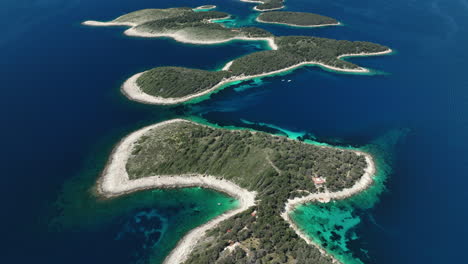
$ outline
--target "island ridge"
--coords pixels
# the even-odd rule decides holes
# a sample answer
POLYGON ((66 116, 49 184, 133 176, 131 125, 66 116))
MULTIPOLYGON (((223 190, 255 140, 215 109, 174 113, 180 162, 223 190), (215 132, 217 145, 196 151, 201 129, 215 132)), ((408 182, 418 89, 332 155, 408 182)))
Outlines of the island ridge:
POLYGON ((301 12, 275 11, 260 14, 257 18, 256 21, 263 23, 280 24, 298 27, 319 27, 337 25, 341 25, 338 21, 334 19, 329 17, 311 13, 301 12))

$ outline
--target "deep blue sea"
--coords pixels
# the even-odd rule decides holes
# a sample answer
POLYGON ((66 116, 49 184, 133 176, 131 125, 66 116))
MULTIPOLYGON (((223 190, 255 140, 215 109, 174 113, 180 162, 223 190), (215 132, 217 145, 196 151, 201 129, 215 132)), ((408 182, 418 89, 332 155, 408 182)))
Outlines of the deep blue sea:
POLYGON ((128 133, 149 124, 177 116, 190 116, 220 125, 248 126, 261 130, 306 133, 317 141, 344 146, 374 146, 387 167, 385 190, 370 210, 351 209, 341 214, 360 223, 352 227, 353 238, 347 246, 351 254, 367 263, 389 264, 398 263, 465 263, 468 231, 468 177, 468 73, 468 1, 378 0, 286 0, 286 10, 313 12, 337 18, 345 26, 307 29, 255 23, 251 4, 233 0, 120 0, 1 0, 0 5, 0 79, 1 87, 0 106, 1 138, 0 169, 2 176, 0 196, 0 263, 141 263, 161 261, 184 233, 236 204, 235 200, 215 192, 197 188, 166 191, 148 191, 109 201, 98 200, 92 194, 92 187, 115 144, 128 133), (209 46, 181 44, 169 39, 150 39, 130 38, 122 35, 123 28, 92 28, 79 25, 84 19, 108 20, 137 9, 194 6, 216 4, 218 9, 235 15, 234 26, 253 25, 267 29, 277 35, 309 35, 342 39, 371 41, 389 46, 396 51, 394 55, 350 60, 377 71, 373 76, 340 74, 313 67, 302 68, 287 75, 252 81, 224 89, 203 102, 175 107, 149 106, 130 101, 119 92, 120 84, 131 75, 153 67, 166 65, 216 69, 232 59, 265 48, 263 43, 239 42, 209 46))

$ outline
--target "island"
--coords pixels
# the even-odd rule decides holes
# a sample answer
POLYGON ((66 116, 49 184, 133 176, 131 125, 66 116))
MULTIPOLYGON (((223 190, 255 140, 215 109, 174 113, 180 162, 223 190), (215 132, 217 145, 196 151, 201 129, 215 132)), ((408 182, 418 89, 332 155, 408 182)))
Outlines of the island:
POLYGON ((197 7, 193 10, 196 10, 201 11, 199 10, 205 11, 214 9, 218 6, 214 5, 205 5, 197 7))
POLYGON ((169 37, 181 42, 196 44, 213 44, 226 42, 234 40, 262 40, 269 41, 273 35, 269 32, 259 28, 252 27, 232 28, 228 28, 219 23, 214 23, 214 21, 231 17, 228 13, 216 11, 209 11, 197 12, 193 9, 188 7, 178 7, 180 8, 156 9, 146 9, 133 12, 119 17, 109 22, 104 22, 89 20, 82 23, 83 25, 94 26, 127 26, 131 27, 123 33, 129 36, 144 37, 169 37))
POLYGON ((257 11, 262 11, 260 12, 267 11, 276 10, 284 8, 283 0, 241 0, 239 1, 253 3, 257 3, 260 5, 255 6, 253 9, 257 11))
POLYGON ((173 119, 143 128, 127 136, 115 148, 102 175, 98 181, 96 189, 99 195, 106 197, 114 197, 145 189, 160 188, 202 187, 220 191, 239 199, 239 207, 227 212, 191 231, 183 238, 166 258, 164 263, 204 263, 337 263, 338 261, 324 251, 322 246, 310 240, 289 218, 289 213, 299 204, 310 202, 319 202, 326 203, 335 199, 344 199, 366 189, 373 181, 375 166, 372 156, 366 153, 354 150, 305 143, 300 141, 256 131, 227 129, 203 125, 184 119, 173 119))
POLYGON ((227 63, 221 71, 211 71, 178 67, 159 67, 131 76, 122 86, 122 91, 129 99, 150 104, 179 104, 210 93, 231 83, 285 72, 308 65, 315 65, 338 72, 359 73, 368 73, 369 70, 342 59, 343 57, 381 55, 390 53, 391 49, 385 46, 368 42, 339 40, 314 37, 298 36, 287 36, 285 37, 274 37, 271 44, 275 49, 251 53, 227 63))
POLYGON ((330 17, 320 15, 311 13, 303 12, 272 11, 260 14, 257 18, 256 21, 263 23, 279 24, 297 27, 319 27, 337 25, 341 25, 338 21, 330 17))

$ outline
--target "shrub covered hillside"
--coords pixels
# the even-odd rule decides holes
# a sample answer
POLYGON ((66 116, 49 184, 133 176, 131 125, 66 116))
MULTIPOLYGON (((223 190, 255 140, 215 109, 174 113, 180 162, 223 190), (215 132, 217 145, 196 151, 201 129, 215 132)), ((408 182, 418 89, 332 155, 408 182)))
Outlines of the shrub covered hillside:
POLYGON ((353 151, 317 146, 281 137, 259 132, 229 130, 213 128, 186 121, 180 121, 162 126, 149 131, 134 144, 132 154, 126 166, 129 176, 133 179, 155 175, 175 175, 196 173, 207 174, 229 180, 244 188, 258 193, 256 206, 249 210, 223 222, 214 230, 209 231, 207 239, 197 246, 186 263, 332 263, 330 258, 321 255, 317 248, 309 245, 296 234, 280 216, 287 199, 325 190, 335 191, 352 186, 362 176, 367 165, 364 156, 359 156, 353 151), (315 186, 312 177, 324 177, 327 181, 321 186, 315 186), (236 244, 235 250, 225 250, 227 246, 236 244))
POLYGON ((137 83, 143 92, 148 94, 155 95, 166 98, 178 98, 204 91, 214 86, 224 78, 232 76, 229 72, 223 71, 214 72, 180 67, 158 67, 144 73, 137 79, 137 83))

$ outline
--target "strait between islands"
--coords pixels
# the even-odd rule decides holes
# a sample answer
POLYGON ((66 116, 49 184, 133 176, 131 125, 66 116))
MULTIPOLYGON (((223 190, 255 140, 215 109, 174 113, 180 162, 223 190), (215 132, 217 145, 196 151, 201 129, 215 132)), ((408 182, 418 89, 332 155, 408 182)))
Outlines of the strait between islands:
MULTIPOLYGON (((253 27, 227 28, 221 24, 213 21, 226 18, 230 15, 224 12, 212 11, 195 12, 192 8, 181 7, 164 9, 146 9, 133 12, 119 17, 110 22, 84 21, 83 25, 100 26, 130 26, 131 28, 125 31, 125 35, 145 37, 169 37, 181 42, 196 44, 211 44, 227 42, 235 40, 264 41, 268 43, 270 50, 255 52, 229 62, 219 71, 211 71, 179 67, 159 67, 131 76, 122 86, 122 91, 129 99, 143 103, 168 105, 186 102, 213 92, 232 83, 257 78, 269 76, 290 71, 305 66, 314 65, 337 72, 369 74, 369 70, 342 59, 344 57, 384 55, 393 52, 390 48, 377 44, 361 41, 351 41, 302 36, 290 36, 278 37, 265 30, 253 27)), ((312 14, 303 13, 299 17, 293 12, 271 12, 263 14, 279 21, 289 21, 313 23, 317 25, 328 25, 332 19, 312 14)))
POLYGON ((309 144, 283 137, 255 131, 214 128, 183 119, 174 119, 143 128, 124 138, 115 148, 97 185, 97 192, 104 197, 114 197, 144 189, 161 188, 200 187, 214 189, 239 199, 239 207, 225 213, 203 225, 192 230, 183 238, 166 258, 164 263, 240 263, 253 259, 268 260, 294 259, 299 263, 334 263, 339 262, 327 253, 322 247, 307 237, 290 219, 289 214, 297 205, 309 202, 319 202, 326 203, 332 200, 346 198, 364 190, 373 182, 372 178, 375 172, 375 165, 371 156, 363 152, 309 144))

